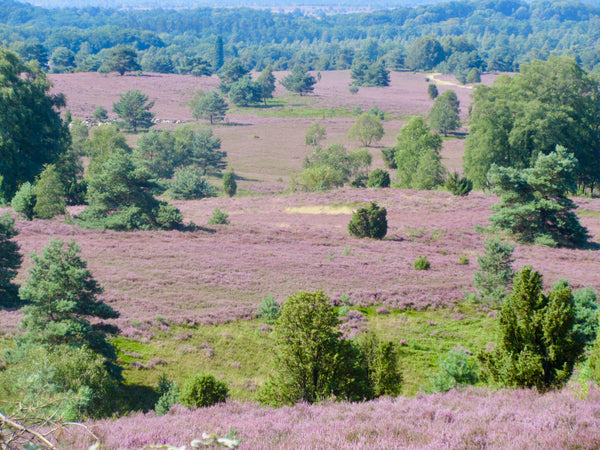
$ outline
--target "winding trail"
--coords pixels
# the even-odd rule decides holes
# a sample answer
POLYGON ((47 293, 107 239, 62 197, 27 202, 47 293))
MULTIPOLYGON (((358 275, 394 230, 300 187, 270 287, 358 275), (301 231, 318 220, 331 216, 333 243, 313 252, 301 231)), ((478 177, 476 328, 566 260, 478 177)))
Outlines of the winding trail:
POLYGON ((472 90, 474 86, 470 86, 459 84, 455 82, 444 80, 439 80, 437 77, 443 74, 439 73, 431 73, 428 77, 432 80, 437 84, 442 85, 455 86, 459 88, 470 89, 472 90))

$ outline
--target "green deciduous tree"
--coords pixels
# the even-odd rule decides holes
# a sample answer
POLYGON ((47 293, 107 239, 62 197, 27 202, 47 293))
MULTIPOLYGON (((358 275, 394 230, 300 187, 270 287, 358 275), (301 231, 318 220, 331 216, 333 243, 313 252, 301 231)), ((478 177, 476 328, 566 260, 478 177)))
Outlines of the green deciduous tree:
POLYGON ((0 175, 1 179, 0 194, 6 201, 10 201, 21 184, 28 181, 32 183, 45 164, 55 163, 70 145, 70 136, 67 126, 61 119, 57 109, 65 105, 64 97, 60 95, 49 95, 51 84, 43 73, 32 65, 24 65, 15 54, 0 47, 0 175))
POLYGON ((384 132, 381 120, 376 115, 369 113, 363 113, 358 117, 348 133, 348 137, 360 141, 362 145, 368 147, 374 142, 378 142, 383 138, 384 132))
POLYGON ((580 189, 594 189, 600 181, 600 129, 597 125, 597 118, 600 114, 599 82, 577 65, 575 61, 566 57, 551 57, 546 61, 534 61, 520 66, 520 75, 499 77, 492 86, 476 86, 473 95, 472 111, 470 118, 470 133, 465 143, 464 166, 466 175, 479 187, 486 187, 486 175, 492 164, 519 169, 530 167, 535 163, 539 153, 549 154, 560 144, 576 156, 575 178, 580 189))
POLYGON ((459 117, 459 103, 456 94, 453 90, 446 90, 436 98, 433 106, 429 114, 429 123, 431 128, 447 136, 449 131, 454 131, 460 127, 461 123, 459 117))
POLYGON ((129 90, 120 96, 120 100, 113 104, 113 110, 128 128, 132 129, 134 133, 140 128, 150 128, 153 124, 152 120, 155 115, 149 111, 154 105, 154 101, 149 101, 149 97, 138 90, 129 90))
POLYGON ((346 183, 352 180, 368 176, 368 170, 371 164, 371 156, 366 149, 350 152, 341 144, 332 144, 326 148, 316 147, 310 157, 305 159, 303 164, 305 168, 300 177, 300 183, 304 189, 311 191, 316 190, 322 190, 342 186, 346 183))
POLYGON ((225 383, 214 378, 214 376, 207 374, 200 374, 188 379, 179 392, 179 400, 183 406, 192 407, 208 407, 218 403, 225 402, 228 396, 228 389, 225 383))
POLYGON ((565 384, 572 373, 574 364, 584 347, 574 339, 575 310, 572 292, 568 285, 562 284, 556 285, 547 295, 543 293, 542 275, 527 265, 517 273, 514 280, 512 293, 503 304, 500 317, 501 341, 496 350, 483 352, 479 356, 489 377, 502 385, 518 387, 534 387, 541 391, 560 387, 565 384))
POLYGON ((417 39, 409 49, 406 60, 407 66, 412 70, 431 70, 444 59, 444 51, 439 41, 432 36, 422 36, 417 39))
POLYGON ((586 244, 588 237, 587 231, 579 222, 573 210, 577 207, 567 195, 576 189, 574 175, 576 159, 559 146, 555 151, 547 155, 540 153, 533 168, 521 170, 511 167, 492 166, 489 172, 488 178, 494 192, 500 196, 500 203, 491 207, 496 213, 489 218, 495 226, 510 231, 523 240, 531 242, 536 241, 550 245, 574 246, 586 244))
POLYGON ((14 226, 14 222, 9 213, 4 213, 0 215, 0 307, 10 307, 19 304, 18 286, 12 282, 16 276, 22 261, 22 257, 19 251, 19 245, 12 239, 18 234, 18 230, 14 226))
POLYGON ((395 158, 397 169, 398 186, 406 188, 419 189, 432 189, 443 182, 445 169, 441 163, 441 158, 440 154, 442 143, 441 137, 437 134, 431 132, 423 117, 418 116, 411 119, 401 130, 397 138, 397 145, 395 149, 395 158))
POLYGON ((31 220, 35 217, 34 210, 36 202, 35 188, 30 182, 24 182, 14 196, 11 202, 11 206, 15 212, 24 215, 27 220, 31 220))
POLYGON ((50 59, 50 63, 52 72, 59 73, 72 71, 76 67, 75 60, 75 54, 69 49, 65 47, 57 47, 53 52, 50 59))
POLYGON ((383 239, 387 233, 388 224, 387 223, 387 211, 385 207, 380 207, 374 202, 368 206, 357 210, 353 212, 353 216, 348 225, 349 234, 358 238, 364 238, 383 239))
POLYGON ((275 324, 275 361, 277 370, 269 379, 259 394, 259 398, 262 402, 275 405, 292 404, 301 401, 311 403, 332 397, 354 401, 369 399, 381 395, 398 395, 402 377, 397 367, 398 355, 396 346, 389 342, 379 342, 375 337, 367 336, 357 344, 341 338, 341 333, 337 330, 339 323, 337 312, 331 305, 327 296, 320 291, 315 292, 299 292, 284 303, 281 315, 275 324))
POLYGON ((315 149, 320 146, 321 142, 322 142, 326 135, 326 130, 324 126, 318 121, 312 123, 306 131, 305 140, 306 145, 310 145, 315 149))
POLYGON ((228 108, 227 104, 224 98, 215 91, 211 91, 205 92, 201 91, 197 91, 194 95, 190 103, 190 107, 192 112, 192 116, 197 119, 204 119, 210 121, 211 125, 215 122, 219 122, 223 121, 227 112, 228 108))
POLYGON ((131 47, 123 45, 119 45, 109 50, 107 54, 107 57, 102 66, 101 69, 107 72, 117 72, 122 76, 127 72, 138 71, 142 69, 136 60, 137 56, 137 52, 131 47))
POLYGON ((21 325, 25 331, 19 338, 19 342, 43 344, 50 347, 62 345, 77 347, 86 347, 104 357, 113 375, 118 379, 120 372, 116 364, 116 350, 107 340, 107 325, 99 323, 92 324, 89 319, 109 319, 118 317, 118 312, 97 297, 102 293, 102 289, 87 268, 87 264, 80 257, 80 248, 72 241, 66 244, 59 240, 52 240, 48 246, 44 248, 41 254, 32 253, 31 257, 33 265, 25 282, 19 291, 23 300, 31 303, 23 308, 25 315, 21 325))
POLYGON ((292 70, 292 72, 281 80, 281 84, 289 91, 297 93, 301 96, 314 90, 314 86, 317 81, 313 76, 309 74, 305 68, 297 64, 292 70))

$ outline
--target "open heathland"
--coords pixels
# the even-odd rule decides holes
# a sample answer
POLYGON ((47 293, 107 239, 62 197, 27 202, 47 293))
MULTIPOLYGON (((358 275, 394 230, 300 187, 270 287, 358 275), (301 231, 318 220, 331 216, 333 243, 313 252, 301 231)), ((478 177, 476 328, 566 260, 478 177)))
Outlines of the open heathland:
MULTIPOLYGON (((162 373, 180 385, 193 374, 206 371, 229 385, 231 398, 225 405, 191 411, 178 406, 163 418, 150 413, 88 423, 105 448, 139 448, 153 444, 185 445, 205 432, 236 436, 242 440, 242 448, 471 448, 494 447, 543 448, 596 448, 600 421, 598 389, 574 382, 559 392, 543 395, 530 391, 495 391, 485 387, 425 396, 441 355, 458 346, 474 354, 498 339, 498 312, 465 300, 473 288, 473 273, 488 233, 490 207, 499 199, 488 192, 475 191, 463 198, 442 190, 422 191, 392 188, 343 188, 322 192, 292 192, 289 181, 302 170, 302 161, 313 149, 305 144, 306 129, 317 119, 326 129, 325 144, 342 143, 354 151, 361 146, 346 136, 358 113, 376 107, 385 113, 383 141, 369 150, 373 157, 372 168, 383 166, 380 148, 394 146, 399 129, 414 115, 426 115, 434 102, 427 96, 427 78, 436 80, 439 90, 454 89, 461 103, 461 120, 466 120, 472 86, 459 86, 452 77, 418 73, 392 73, 390 88, 361 88, 355 95, 348 92, 349 71, 323 72, 313 94, 300 97, 277 88, 274 99, 252 108, 232 108, 223 124, 212 127, 237 177, 238 195, 169 202, 182 212, 186 226, 182 230, 121 232, 82 228, 71 218, 82 212, 82 206, 68 206, 69 217, 52 220, 16 220, 18 243, 25 258, 16 281, 22 285, 32 264, 29 253, 41 251, 52 238, 76 241, 93 276, 105 288, 101 298, 121 315, 108 321, 121 329, 113 339, 126 382, 131 388, 155 387, 162 373), (274 368, 272 327, 258 318, 258 306, 270 295, 280 304, 299 290, 323 290, 338 309, 351 308, 342 319, 341 331, 350 338, 367 329, 398 345, 403 377, 402 396, 355 404, 328 402, 275 409, 261 408, 252 400, 274 368), (387 209, 388 229, 382 241, 349 237, 348 224, 354 211, 373 202, 387 209), (216 208, 228 215, 229 225, 208 224, 216 208), (414 262, 421 256, 430 262, 429 270, 415 270, 414 262)), ((154 74, 130 76, 78 73, 51 75, 55 92, 64 92, 73 117, 90 121, 98 105, 110 111, 122 92, 137 88, 155 101, 156 128, 171 130, 183 123, 194 123, 188 104, 196 89, 217 89, 218 78, 154 74)), ((563 277, 576 289, 590 286, 599 291, 597 246, 600 240, 600 198, 575 198, 579 220, 589 230, 591 246, 582 249, 516 244, 514 269, 530 264, 543 274, 546 289, 563 277)), ((442 162, 449 171, 461 170, 465 128, 443 141, 442 162)), ((1 310, 0 331, 4 348, 10 345, 23 314, 18 310, 1 310)), ((80 448, 94 443, 86 434, 64 436, 63 447, 80 448)), ((151 409, 156 398, 149 396, 140 402, 151 409)), ((128 142, 134 146, 139 135, 128 135, 128 142)), ((496 75, 485 75, 483 81, 491 84, 496 75)), ((219 176, 209 177, 218 186, 219 176)))

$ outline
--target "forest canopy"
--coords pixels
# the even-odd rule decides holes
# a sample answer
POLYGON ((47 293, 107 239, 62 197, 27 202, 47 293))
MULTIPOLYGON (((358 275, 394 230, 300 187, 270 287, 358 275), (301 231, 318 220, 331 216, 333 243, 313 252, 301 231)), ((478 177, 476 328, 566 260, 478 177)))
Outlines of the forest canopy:
MULTIPOLYGON (((121 10, 92 7, 81 8, 45 9, 9 0, 0 4, 0 40, 26 60, 36 59, 42 66, 53 65, 52 70, 98 70, 114 48, 122 44, 134 48, 145 71, 188 72, 190 59, 202 55, 215 71, 223 59, 239 58, 248 67, 259 71, 271 64, 274 70, 288 70, 300 63, 310 70, 333 70, 350 69, 354 61, 383 62, 391 69, 432 69, 464 76, 472 69, 509 71, 516 70, 521 63, 537 59, 545 59, 552 54, 566 54, 577 57, 586 70, 600 70, 600 53, 593 43, 598 41, 600 8, 587 3, 538 1, 492 0, 483 2, 463 1, 379 10, 368 13, 338 14, 305 14, 300 10, 286 13, 246 8, 142 9, 121 10), (71 64, 59 64, 51 56, 70 55, 74 56, 71 64), (432 61, 422 56, 422 49, 435 48, 437 57, 432 61)), ((100 2, 104 6, 110 6, 112 2, 100 2)))

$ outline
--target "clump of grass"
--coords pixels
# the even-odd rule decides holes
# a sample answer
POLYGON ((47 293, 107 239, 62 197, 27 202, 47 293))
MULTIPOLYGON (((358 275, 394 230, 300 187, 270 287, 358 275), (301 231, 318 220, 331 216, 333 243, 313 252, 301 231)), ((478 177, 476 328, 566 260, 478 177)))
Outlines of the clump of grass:
POLYGON ((413 267, 414 266, 415 271, 416 270, 429 270, 431 265, 427 258, 428 257, 420 256, 415 260, 413 267))
POLYGON ((468 257, 464 255, 460 255, 458 260, 460 265, 468 265, 469 263, 469 259, 468 257))

